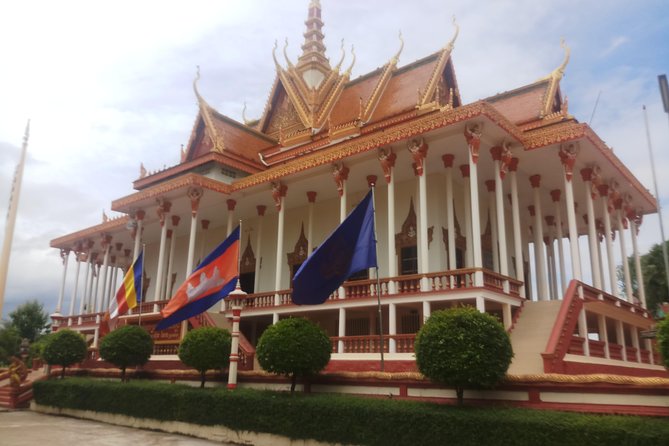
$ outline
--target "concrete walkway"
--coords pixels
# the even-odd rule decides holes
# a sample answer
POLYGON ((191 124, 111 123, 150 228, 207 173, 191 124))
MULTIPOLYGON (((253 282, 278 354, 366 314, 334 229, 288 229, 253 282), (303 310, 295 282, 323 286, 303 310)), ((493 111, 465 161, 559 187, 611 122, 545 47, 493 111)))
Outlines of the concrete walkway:
POLYGON ((123 427, 91 421, 42 414, 29 411, 0 411, 0 445, 5 446, 31 446, 38 445, 61 446, 83 445, 90 446, 123 446, 127 445, 142 446, 200 446, 219 445, 224 444, 178 435, 123 427))

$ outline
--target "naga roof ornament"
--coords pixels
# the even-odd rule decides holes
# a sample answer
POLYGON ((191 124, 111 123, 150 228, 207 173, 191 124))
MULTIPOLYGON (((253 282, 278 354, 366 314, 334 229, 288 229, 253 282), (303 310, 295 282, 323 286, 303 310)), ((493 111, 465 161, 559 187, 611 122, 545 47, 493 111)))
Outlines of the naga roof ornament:
POLYGON ((216 128, 213 122, 212 114, 212 109, 200 94, 198 90, 197 83, 200 78, 200 68, 198 64, 196 74, 193 83, 193 88, 198 102, 198 106, 200 110, 200 113, 205 124, 205 132, 211 141, 212 147, 211 151, 222 153, 224 149, 223 141, 218 136, 216 128))
POLYGON ((537 82, 547 80, 549 84, 544 97, 542 110, 541 111, 541 117, 543 117, 551 114, 559 87, 559 82, 564 76, 566 67, 570 58, 570 49, 567 45, 563 37, 560 42, 560 46, 564 49, 565 54, 563 62, 555 69, 551 73, 544 77, 539 79, 537 82))
POLYGON ((441 50, 436 64, 424 91, 419 94, 419 99, 416 108, 420 110, 431 109, 439 106, 437 97, 435 100, 435 93, 437 93, 439 81, 454 48, 455 42, 459 34, 460 27, 457 23, 455 16, 453 16, 452 22, 455 29, 453 36, 449 42, 441 50))

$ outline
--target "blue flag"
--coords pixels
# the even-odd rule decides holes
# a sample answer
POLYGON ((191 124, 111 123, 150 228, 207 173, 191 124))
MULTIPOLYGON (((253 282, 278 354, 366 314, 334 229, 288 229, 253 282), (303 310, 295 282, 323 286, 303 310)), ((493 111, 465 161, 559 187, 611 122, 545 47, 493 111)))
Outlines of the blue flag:
POLYGON ((292 299, 295 304, 302 305, 312 305, 324 303, 332 293, 351 275, 361 270, 377 266, 376 247, 376 241, 374 235, 374 211, 371 190, 351 213, 313 253, 305 261, 294 276, 293 284, 292 299))

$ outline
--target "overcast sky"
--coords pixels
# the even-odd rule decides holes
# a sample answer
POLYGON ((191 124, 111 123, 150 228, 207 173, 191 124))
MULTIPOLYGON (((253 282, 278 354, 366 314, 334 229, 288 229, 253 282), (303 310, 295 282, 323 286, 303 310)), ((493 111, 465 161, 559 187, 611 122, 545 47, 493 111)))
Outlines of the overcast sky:
MULTIPOLYGON (((51 239, 100 222, 103 208, 109 213, 111 200, 132 193, 131 182, 138 177, 140 161, 150 170, 178 163, 180 144, 186 144, 198 109, 191 87, 197 65, 201 66, 200 90, 209 103, 225 114, 240 121, 244 102, 248 103, 247 118, 260 116, 275 74, 271 54, 274 40, 289 39, 288 53, 295 59, 299 53, 309 0, 179 1, 24 1, 4 2, 0 10, 0 212, 5 213, 26 120, 32 118, 28 157, 9 272, 4 315, 29 298, 38 298, 50 312, 55 308, 62 270, 57 251, 48 247, 51 239)), ((657 75, 669 72, 669 9, 664 1, 489 0, 471 1, 420 0, 404 1, 374 0, 322 0, 325 40, 331 60, 338 60, 340 41, 355 45, 357 57, 353 78, 386 63, 398 47, 397 31, 402 31, 406 45, 399 64, 404 65, 438 50, 452 37, 451 17, 455 15, 462 29, 452 56, 462 97, 466 103, 530 83, 552 71, 564 59, 559 40, 564 36, 573 53, 561 89, 569 98, 570 112, 582 122, 589 122, 598 94, 600 99, 591 125, 650 190, 652 185, 641 105, 647 104, 664 208, 669 205, 669 124, 658 93, 657 75)), ((647 217, 639 236, 642 252, 659 241, 657 217, 647 217)))

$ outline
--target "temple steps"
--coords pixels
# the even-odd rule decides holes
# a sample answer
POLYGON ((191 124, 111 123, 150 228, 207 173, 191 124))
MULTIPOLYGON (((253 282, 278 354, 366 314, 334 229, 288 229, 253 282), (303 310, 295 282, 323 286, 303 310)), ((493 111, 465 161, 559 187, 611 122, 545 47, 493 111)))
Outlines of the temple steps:
POLYGON ((553 326, 562 303, 562 301, 553 301, 525 302, 522 312, 511 334, 511 339, 514 355, 512 363, 507 374, 540 374, 545 372, 541 354, 545 351, 553 326))

